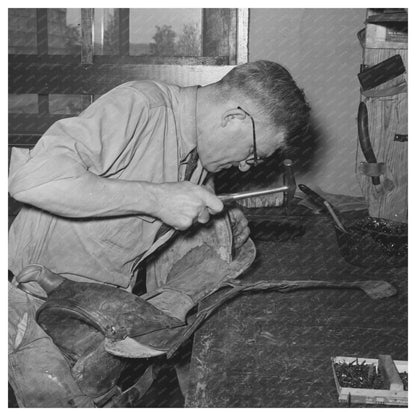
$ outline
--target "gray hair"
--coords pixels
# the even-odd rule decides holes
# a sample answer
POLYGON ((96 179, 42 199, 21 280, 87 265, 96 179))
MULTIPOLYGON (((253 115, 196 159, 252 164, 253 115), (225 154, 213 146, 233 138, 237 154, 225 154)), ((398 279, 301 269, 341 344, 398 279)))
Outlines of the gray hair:
POLYGON ((304 93, 296 84, 289 72, 284 67, 274 62, 262 60, 236 66, 221 79, 218 84, 222 92, 230 96, 237 92, 255 103, 260 115, 273 125, 277 131, 284 131, 286 136, 284 148, 298 147, 297 142, 301 141, 309 126, 309 119, 310 107, 306 101, 304 93))

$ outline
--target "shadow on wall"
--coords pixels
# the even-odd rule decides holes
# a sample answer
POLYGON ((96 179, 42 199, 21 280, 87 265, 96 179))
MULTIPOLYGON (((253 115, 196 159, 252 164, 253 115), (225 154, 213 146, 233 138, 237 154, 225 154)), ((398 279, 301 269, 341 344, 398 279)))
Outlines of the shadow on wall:
POLYGON ((295 171, 302 174, 312 170, 313 166, 316 166, 320 159, 319 149, 322 149, 324 133, 322 130, 322 126, 312 115, 309 129, 306 135, 301 140, 300 148, 293 151, 297 154, 289 154, 288 158, 292 159, 295 163, 295 171))
POLYGON ((357 138, 356 116, 360 93, 357 77, 362 61, 362 49, 356 35, 363 27, 366 16, 366 8, 250 8, 250 29, 249 33, 250 61, 265 59, 277 62, 287 68, 300 88, 304 89, 307 100, 312 108, 313 125, 312 130, 312 146, 306 146, 298 166, 302 173, 299 180, 304 180, 306 184, 319 186, 327 192, 358 196, 362 193, 355 174, 357 138), (309 149, 314 149, 309 155, 309 149))

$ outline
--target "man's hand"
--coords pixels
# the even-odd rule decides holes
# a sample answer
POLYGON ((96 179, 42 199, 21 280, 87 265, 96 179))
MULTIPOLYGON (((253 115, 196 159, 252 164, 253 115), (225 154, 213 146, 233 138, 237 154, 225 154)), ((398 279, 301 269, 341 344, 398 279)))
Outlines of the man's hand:
POLYGON ((153 215, 174 228, 178 230, 185 230, 191 226, 194 222, 205 223, 209 221, 211 215, 219 213, 223 210, 223 203, 212 193, 200 186, 187 181, 174 183, 163 183, 156 186, 155 191, 156 201, 153 215))
POLYGON ((243 213, 239 208, 234 207, 228 211, 231 223, 233 235, 234 247, 237 249, 243 245, 247 240, 249 236, 250 230, 248 226, 248 222, 243 213))

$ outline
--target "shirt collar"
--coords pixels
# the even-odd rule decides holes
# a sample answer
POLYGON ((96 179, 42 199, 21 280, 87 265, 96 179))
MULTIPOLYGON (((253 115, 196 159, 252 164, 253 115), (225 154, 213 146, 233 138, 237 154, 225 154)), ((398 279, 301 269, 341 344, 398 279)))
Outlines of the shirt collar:
POLYGON ((185 87, 180 89, 179 102, 179 135, 180 139, 179 144, 179 152, 180 162, 183 162, 188 156, 191 151, 197 147, 197 131, 196 116, 197 94, 198 86, 193 86, 191 87, 185 87))

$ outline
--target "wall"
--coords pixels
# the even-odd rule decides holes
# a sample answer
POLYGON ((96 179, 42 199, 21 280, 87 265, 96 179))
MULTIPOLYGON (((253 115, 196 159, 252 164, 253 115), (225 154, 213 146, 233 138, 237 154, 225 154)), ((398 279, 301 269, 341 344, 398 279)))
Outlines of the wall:
POLYGON ((359 87, 357 76, 362 58, 362 50, 356 35, 358 31, 364 27, 366 9, 258 9, 252 8, 250 12, 249 45, 249 60, 267 59, 280 63, 288 69, 300 87, 302 87, 312 108, 312 117, 315 140, 314 152, 308 150, 309 165, 297 176, 297 181, 312 185, 317 185, 327 192, 350 195, 362 195, 355 174, 355 158, 357 146, 357 131, 356 118, 359 100, 359 87))

